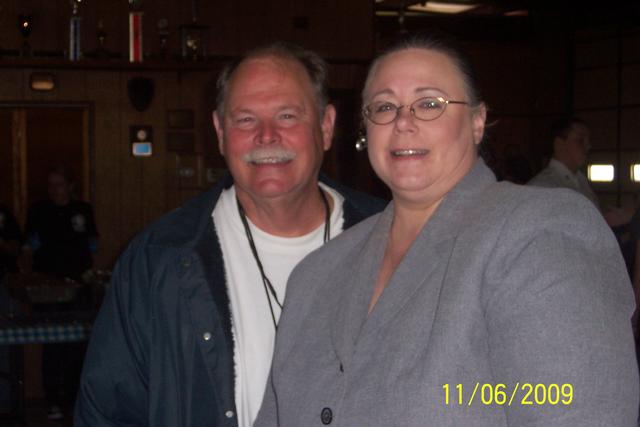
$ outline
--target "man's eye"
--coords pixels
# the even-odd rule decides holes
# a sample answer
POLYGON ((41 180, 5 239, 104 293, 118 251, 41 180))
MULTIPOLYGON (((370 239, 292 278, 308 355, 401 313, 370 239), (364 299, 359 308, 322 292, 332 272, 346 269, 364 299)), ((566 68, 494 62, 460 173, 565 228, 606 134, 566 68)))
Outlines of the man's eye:
POLYGON ((236 119, 236 123, 240 124, 244 124, 251 123, 254 121, 253 117, 247 116, 245 117, 240 117, 236 119))
POLYGON ((296 118, 296 117, 294 114, 290 113, 283 113, 281 114, 280 114, 279 118, 285 120, 292 120, 296 118))

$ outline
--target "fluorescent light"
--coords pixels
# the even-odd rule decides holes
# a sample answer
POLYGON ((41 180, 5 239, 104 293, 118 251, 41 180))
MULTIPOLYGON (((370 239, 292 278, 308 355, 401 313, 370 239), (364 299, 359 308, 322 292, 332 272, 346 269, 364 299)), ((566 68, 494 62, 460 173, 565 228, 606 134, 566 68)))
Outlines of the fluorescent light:
POLYGON ((438 13, 455 14, 464 12, 468 11, 477 7, 477 4, 466 4, 452 3, 436 1, 428 1, 424 4, 409 6, 408 9, 413 11, 428 12, 438 13))
POLYGON ((588 166, 588 177, 590 181, 595 182, 611 182, 614 180, 615 172, 615 167, 611 164, 593 164, 588 166))
POLYGON ((631 181, 633 182, 640 183, 640 164, 636 163, 631 165, 631 181))
POLYGON ((515 10, 509 11, 504 13, 504 16, 528 16, 529 14, 528 10, 524 9, 520 9, 522 10, 515 10))

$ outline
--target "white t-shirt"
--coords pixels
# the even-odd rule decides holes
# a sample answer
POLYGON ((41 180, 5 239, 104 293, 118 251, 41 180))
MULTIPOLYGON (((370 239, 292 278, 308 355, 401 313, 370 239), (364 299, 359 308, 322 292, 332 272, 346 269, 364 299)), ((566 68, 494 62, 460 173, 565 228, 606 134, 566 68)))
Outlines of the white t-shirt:
MULTIPOLYGON (((239 427, 250 427, 257 416, 261 404, 269 373, 274 344, 275 330, 263 282, 244 229, 237 206, 235 187, 223 191, 213 211, 212 216, 221 246, 226 274, 227 288, 230 299, 234 348, 235 378, 235 400, 239 427)), ((321 246, 324 241, 324 223, 313 231, 303 236, 290 238, 274 236, 260 230, 247 218, 257 251, 265 273, 272 284, 280 302, 284 301, 287 280, 292 270, 307 254, 321 246)), ((331 239, 343 230, 343 197, 331 188, 320 184, 334 201, 330 219, 331 239)), ((277 321, 280 315, 280 309, 272 298, 272 307, 277 321)))

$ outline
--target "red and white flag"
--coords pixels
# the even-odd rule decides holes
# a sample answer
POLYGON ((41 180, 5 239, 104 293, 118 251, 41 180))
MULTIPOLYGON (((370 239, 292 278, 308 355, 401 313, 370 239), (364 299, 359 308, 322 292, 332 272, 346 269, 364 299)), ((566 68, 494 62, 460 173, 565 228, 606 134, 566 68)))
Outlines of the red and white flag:
POLYGON ((143 49, 142 26, 142 12, 129 12, 129 58, 130 62, 143 62, 143 49))

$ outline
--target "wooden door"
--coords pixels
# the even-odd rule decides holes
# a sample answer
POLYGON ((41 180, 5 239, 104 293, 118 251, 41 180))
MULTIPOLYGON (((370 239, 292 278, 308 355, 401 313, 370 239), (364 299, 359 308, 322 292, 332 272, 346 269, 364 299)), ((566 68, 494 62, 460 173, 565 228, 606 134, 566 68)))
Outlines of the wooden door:
POLYGON ((0 106, 0 202, 8 205, 23 225, 28 206, 37 200, 47 197, 47 173, 53 166, 64 165, 74 170, 76 184, 76 197, 90 202, 90 179, 89 110, 88 105, 66 105, 62 106, 40 105, 0 106))

